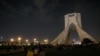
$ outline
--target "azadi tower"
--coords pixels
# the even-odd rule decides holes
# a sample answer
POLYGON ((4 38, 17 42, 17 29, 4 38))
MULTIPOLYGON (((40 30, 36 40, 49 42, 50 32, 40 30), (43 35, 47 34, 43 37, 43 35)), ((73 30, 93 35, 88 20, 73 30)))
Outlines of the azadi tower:
POLYGON ((80 13, 70 13, 64 16, 65 20, 65 28, 52 42, 50 43, 54 45, 61 44, 68 45, 70 33, 71 33, 71 30, 74 30, 78 33, 80 41, 83 41, 84 38, 88 38, 89 39, 95 43, 98 43, 94 38, 82 29, 81 18, 81 17, 80 13))

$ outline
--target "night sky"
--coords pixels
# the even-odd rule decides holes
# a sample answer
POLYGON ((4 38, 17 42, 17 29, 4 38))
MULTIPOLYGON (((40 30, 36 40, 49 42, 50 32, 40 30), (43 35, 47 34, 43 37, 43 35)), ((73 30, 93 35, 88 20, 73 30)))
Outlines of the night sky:
MULTIPOLYGON (((18 38, 16 37, 20 36, 25 39, 29 39, 31 40, 35 37, 40 40, 44 39, 45 38, 49 38, 47 39, 53 40, 64 28, 64 15, 68 13, 79 12, 81 13, 82 26, 84 30, 96 39, 100 40, 100 4, 99 2, 95 0, 96 1, 89 0, 91 1, 87 0, 0 0, 0 36, 3 36, 3 40, 9 40, 11 38, 18 38)), ((74 36, 75 37, 77 34, 74 36)), ((73 33, 72 35, 74 35, 73 33)))

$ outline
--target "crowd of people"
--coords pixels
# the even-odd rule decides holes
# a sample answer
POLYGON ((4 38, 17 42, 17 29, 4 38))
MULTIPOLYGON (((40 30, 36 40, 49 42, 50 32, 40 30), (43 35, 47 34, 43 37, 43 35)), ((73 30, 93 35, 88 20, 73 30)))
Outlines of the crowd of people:
POLYGON ((45 56, 45 51, 43 46, 41 45, 37 45, 35 46, 30 46, 28 50, 27 51, 27 56, 45 56))
POLYGON ((93 43, 87 40, 86 40, 80 45, 70 45, 66 46, 64 45, 60 45, 54 46, 50 44, 44 45, 39 44, 35 45, 33 45, 33 42, 31 45, 27 46, 21 46, 23 45, 20 46, 14 45, 0 46, 0 50, 7 50, 7 52, 8 52, 12 51, 10 50, 16 51, 20 52, 19 51, 27 54, 24 55, 29 56, 46 56, 46 52, 48 52, 44 49, 49 48, 57 48, 58 51, 61 51, 66 49, 70 49, 73 50, 71 49, 82 48, 89 48, 87 47, 92 48, 100 48, 100 43, 98 44, 91 44, 93 43))

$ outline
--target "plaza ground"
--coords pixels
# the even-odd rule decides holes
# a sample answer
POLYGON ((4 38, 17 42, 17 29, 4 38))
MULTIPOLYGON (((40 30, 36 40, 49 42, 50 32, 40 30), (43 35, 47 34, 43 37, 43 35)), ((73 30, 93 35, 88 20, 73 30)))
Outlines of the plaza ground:
MULTIPOLYGON (((45 55, 48 56, 100 56, 100 47, 71 47, 61 48, 59 49, 58 47, 55 47, 51 48, 45 48, 45 55)), ((19 51, 15 50, 16 51, 12 50, 8 52, 4 50, 2 51, 0 51, 0 56, 27 56, 26 53, 27 55, 27 51, 21 51, 23 52, 19 51)))

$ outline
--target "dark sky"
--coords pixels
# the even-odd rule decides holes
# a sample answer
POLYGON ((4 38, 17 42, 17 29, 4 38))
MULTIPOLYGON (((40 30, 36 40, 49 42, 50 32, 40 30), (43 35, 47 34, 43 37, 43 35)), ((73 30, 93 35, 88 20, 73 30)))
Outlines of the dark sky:
POLYGON ((32 39, 35 37, 37 37, 40 41, 40 39, 49 38, 51 40, 53 40, 64 28, 64 15, 68 13, 79 12, 81 13, 82 23, 83 29, 95 38, 98 39, 100 39, 99 36, 100 38, 100 9, 99 2, 95 0, 96 1, 88 0, 0 0, 0 36, 3 36, 3 39, 9 40, 9 38, 17 38, 18 36, 22 36, 21 37, 26 39, 26 38, 31 40, 32 39))

